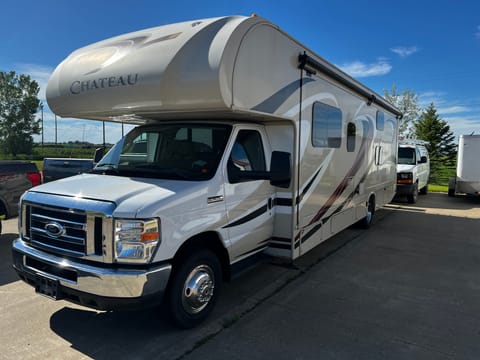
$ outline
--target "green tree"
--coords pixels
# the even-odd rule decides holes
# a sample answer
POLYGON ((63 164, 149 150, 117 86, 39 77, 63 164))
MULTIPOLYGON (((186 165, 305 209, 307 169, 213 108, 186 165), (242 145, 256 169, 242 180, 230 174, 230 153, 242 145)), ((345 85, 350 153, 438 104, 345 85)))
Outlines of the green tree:
POLYGON ((0 72, 0 147, 4 154, 11 154, 15 157, 18 154, 31 154, 33 143, 32 134, 40 134, 40 120, 34 118, 39 106, 40 102, 37 96, 39 91, 39 85, 27 75, 22 74, 18 75, 13 71, 5 72, 0 72))
POLYGON ((454 165, 456 157, 456 146, 454 142, 454 135, 446 121, 440 118, 433 103, 432 102, 422 114, 419 119, 415 124, 415 132, 418 139, 428 141, 428 145, 426 145, 429 152, 431 169, 430 174, 431 172, 430 178, 435 182, 439 183, 443 169, 454 165))
POLYGON ((418 95, 410 89, 406 89, 399 93, 394 83, 390 91, 386 90, 383 91, 384 98, 390 103, 400 110, 403 114, 402 118, 399 122, 399 135, 400 135, 406 138, 410 138, 414 137, 415 130, 414 128, 414 124, 421 112, 418 103, 418 95))

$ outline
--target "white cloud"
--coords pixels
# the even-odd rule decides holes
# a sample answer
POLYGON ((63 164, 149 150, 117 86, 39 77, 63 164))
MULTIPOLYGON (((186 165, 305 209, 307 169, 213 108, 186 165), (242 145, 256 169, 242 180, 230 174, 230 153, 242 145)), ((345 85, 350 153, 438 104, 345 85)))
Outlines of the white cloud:
POLYGON ((38 96, 41 101, 45 104, 46 100, 45 92, 48 81, 54 69, 50 67, 36 64, 17 64, 15 72, 23 74, 28 75, 34 80, 38 82, 40 89, 38 96))
POLYGON ((466 99, 462 99, 462 101, 458 101, 458 99, 451 99, 448 93, 442 92, 431 91, 419 94, 419 104, 421 108, 425 109, 432 103, 433 103, 440 118, 446 120, 457 140, 459 135, 475 133, 476 134, 480 134, 480 120, 478 116, 480 109, 478 106, 478 101, 466 99))
POLYGON ((439 114, 452 114, 463 113, 471 111, 471 109, 467 107, 463 106, 454 105, 452 106, 451 106, 440 108, 437 109, 439 114))
POLYGON ((391 71, 392 67, 387 61, 386 59, 378 59, 376 63, 366 64, 362 62, 358 61, 341 65, 339 67, 344 71, 353 77, 360 78, 365 77, 385 75, 391 71))
POLYGON ((398 55, 403 58, 407 57, 419 51, 419 50, 416 46, 413 46, 409 47, 395 47, 390 49, 390 50, 398 55))
POLYGON ((419 99, 419 106, 422 108, 426 108, 432 103, 434 103, 435 107, 437 107, 445 104, 446 102, 445 98, 448 95, 444 92, 434 91, 429 91, 427 92, 421 93, 418 95, 419 99))
POLYGON ((447 122, 455 136, 456 140, 461 135, 470 134, 474 133, 475 134, 480 135, 480 121, 477 116, 473 115, 466 115, 468 116, 463 116, 441 117, 447 122))

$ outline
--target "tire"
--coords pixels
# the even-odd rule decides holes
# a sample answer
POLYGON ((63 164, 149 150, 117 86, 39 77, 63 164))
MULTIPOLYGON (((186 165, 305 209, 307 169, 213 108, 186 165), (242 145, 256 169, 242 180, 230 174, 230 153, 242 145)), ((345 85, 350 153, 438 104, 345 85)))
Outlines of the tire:
POLYGON ((449 197, 453 197, 455 196, 456 184, 456 177, 451 177, 453 178, 449 178, 448 195, 449 197))
POLYGON ((221 265, 219 260, 215 254, 208 250, 201 250, 192 252, 178 263, 178 268, 174 270, 166 295, 166 304, 169 318, 174 325, 180 328, 187 329, 196 326, 206 319, 211 312, 218 298, 221 288, 222 276, 221 265))
POLYGON ((367 208, 367 214, 364 218, 360 220, 358 224, 361 228, 366 229, 370 228, 373 221, 373 217, 375 212, 375 200, 373 196, 371 196, 368 201, 367 208))
POLYGON ((407 199, 409 203, 414 204, 417 202, 418 198, 418 184, 415 184, 414 188, 411 194, 407 195, 407 199))
POLYGON ((423 195, 427 195, 428 193, 428 184, 426 184, 424 188, 420 189, 419 193, 423 195))

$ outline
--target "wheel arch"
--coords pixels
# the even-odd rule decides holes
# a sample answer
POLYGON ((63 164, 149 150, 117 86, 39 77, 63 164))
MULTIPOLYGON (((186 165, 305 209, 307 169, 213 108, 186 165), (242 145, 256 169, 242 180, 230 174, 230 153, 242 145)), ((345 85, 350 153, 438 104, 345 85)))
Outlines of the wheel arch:
POLYGON ((183 259, 196 250, 207 249, 213 252, 218 258, 220 262, 222 270, 222 275, 224 280, 230 280, 231 274, 229 256, 228 252, 223 243, 218 233, 213 231, 203 232, 190 238, 182 244, 176 253, 172 262, 174 272, 178 265, 183 259))

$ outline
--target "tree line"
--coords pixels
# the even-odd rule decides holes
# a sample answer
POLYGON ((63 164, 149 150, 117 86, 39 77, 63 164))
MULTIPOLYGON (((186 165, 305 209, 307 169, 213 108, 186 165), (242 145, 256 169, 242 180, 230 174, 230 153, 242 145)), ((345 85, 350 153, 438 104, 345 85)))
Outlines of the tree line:
MULTIPOLYGON (((40 102, 38 95, 40 88, 37 82, 31 79, 29 75, 19 74, 13 71, 7 72, 0 71, 0 151, 5 155, 11 155, 15 157, 19 154, 32 154, 33 146, 33 135, 41 134, 41 120, 36 118, 40 102)), ((399 92, 394 84, 390 90, 384 90, 384 98, 403 113, 403 118, 399 120, 399 135, 405 138, 414 138, 424 140, 428 142, 427 148, 429 152, 431 161, 431 173, 433 177, 445 166, 453 166, 456 159, 456 146, 454 142, 454 136, 447 122, 439 117, 433 102, 425 110, 419 107, 418 95, 408 88, 399 92)))
MULTIPOLYGON (((418 101, 418 95, 411 90, 407 89, 399 93, 394 84, 390 91, 384 89, 384 98, 399 109, 403 114, 403 118, 399 120, 399 135, 404 138, 409 139, 418 139, 428 142, 426 146, 430 157, 430 178, 434 183, 438 183, 440 179, 445 177, 444 172, 445 169, 451 169, 455 166, 457 149, 455 142, 455 137, 447 121, 440 118, 434 103, 430 103, 426 109, 420 109, 418 101)), ((449 174, 450 176, 455 174, 449 174)))

